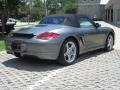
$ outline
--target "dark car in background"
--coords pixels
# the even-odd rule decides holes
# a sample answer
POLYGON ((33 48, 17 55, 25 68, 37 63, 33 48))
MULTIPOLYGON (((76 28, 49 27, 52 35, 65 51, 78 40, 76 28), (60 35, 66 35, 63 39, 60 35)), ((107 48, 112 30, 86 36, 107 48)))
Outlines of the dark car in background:
MULTIPOLYGON (((17 20, 12 18, 8 18, 5 28, 6 31, 5 31, 7 34, 12 30, 14 29, 14 25, 16 25, 17 21, 17 20)), ((1 19, 0 22, 0 32, 2 32, 2 28, 1 19)))

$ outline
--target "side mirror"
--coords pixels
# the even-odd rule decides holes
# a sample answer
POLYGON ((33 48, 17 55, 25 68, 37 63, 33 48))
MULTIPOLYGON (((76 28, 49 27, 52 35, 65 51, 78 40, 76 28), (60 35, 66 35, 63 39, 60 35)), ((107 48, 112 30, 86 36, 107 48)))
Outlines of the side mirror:
POLYGON ((98 23, 95 23, 96 28, 100 27, 102 26, 98 23))

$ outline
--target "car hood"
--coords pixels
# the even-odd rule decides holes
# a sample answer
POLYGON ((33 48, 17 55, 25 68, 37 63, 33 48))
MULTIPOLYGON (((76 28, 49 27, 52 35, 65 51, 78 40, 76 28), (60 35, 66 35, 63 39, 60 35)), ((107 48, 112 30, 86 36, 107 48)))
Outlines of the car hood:
POLYGON ((13 33, 18 33, 21 34, 19 33, 26 34, 32 34, 37 35, 41 33, 55 30, 67 27, 67 26, 62 25, 58 25, 46 24, 40 24, 26 28, 18 29, 19 30, 14 30, 13 33))

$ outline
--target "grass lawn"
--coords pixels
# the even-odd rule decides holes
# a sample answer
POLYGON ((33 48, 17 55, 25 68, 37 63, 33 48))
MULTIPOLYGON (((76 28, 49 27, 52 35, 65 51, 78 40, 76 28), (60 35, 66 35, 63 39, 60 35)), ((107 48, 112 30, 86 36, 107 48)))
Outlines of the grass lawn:
POLYGON ((0 40, 0 51, 6 50, 5 49, 5 44, 3 40, 0 40))
POLYGON ((0 51, 6 50, 5 49, 5 44, 3 39, 2 38, 2 34, 0 32, 0 51))

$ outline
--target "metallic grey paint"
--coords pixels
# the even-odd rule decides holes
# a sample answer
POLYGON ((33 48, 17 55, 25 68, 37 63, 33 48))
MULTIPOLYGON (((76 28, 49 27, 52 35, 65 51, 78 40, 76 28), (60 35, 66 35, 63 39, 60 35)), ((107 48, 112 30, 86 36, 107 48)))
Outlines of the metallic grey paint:
POLYGON ((24 38, 10 37, 6 37, 6 47, 7 53, 12 54, 14 54, 14 52, 18 52, 22 55, 26 55, 35 56, 41 59, 47 59, 54 60, 58 58, 60 50, 62 47, 63 42, 68 38, 74 38, 77 42, 79 49, 79 54, 81 54, 90 51, 102 48, 106 47, 105 46, 107 37, 109 33, 112 33, 114 36, 114 32, 111 28, 103 27, 97 27, 99 28, 94 27, 84 28, 68 26, 64 25, 60 25, 44 24, 37 24, 40 26, 35 26, 37 25, 24 29, 18 30, 14 30, 13 33, 19 33, 30 34, 34 34, 34 37, 29 39, 24 38), (60 36, 54 39, 50 40, 44 40, 36 39, 36 36, 44 32, 49 32, 54 32, 59 34, 60 36), (11 44, 14 42, 16 42, 21 44, 21 51, 15 51, 11 49, 11 44))

